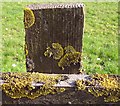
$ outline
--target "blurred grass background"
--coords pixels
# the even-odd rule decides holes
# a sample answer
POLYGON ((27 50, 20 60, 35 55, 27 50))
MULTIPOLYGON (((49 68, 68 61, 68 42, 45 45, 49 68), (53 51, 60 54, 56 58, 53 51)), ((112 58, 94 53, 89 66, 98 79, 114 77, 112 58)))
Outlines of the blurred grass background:
MULTIPOLYGON (((95 73, 100 73, 105 74, 103 73, 116 74, 120 74, 118 70, 118 3, 116 2, 83 2, 85 5, 85 26, 84 30, 83 49, 82 60, 83 68, 86 72, 90 74, 95 73)), ((23 10, 26 5, 34 3, 32 2, 3 2, 2 5, 2 37, 1 35, 2 43, 2 48, 1 52, 2 56, 2 72, 26 72, 25 63, 24 47, 25 41, 25 37, 23 19, 24 13, 23 15, 23 10)))

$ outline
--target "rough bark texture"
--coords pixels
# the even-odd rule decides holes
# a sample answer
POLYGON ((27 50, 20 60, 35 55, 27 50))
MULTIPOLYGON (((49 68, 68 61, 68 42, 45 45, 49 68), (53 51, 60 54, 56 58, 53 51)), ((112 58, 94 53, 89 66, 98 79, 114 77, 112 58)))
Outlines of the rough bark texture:
POLYGON ((41 4, 40 5, 36 4, 37 5, 29 5, 28 7, 33 11, 35 18, 35 22, 31 27, 27 28, 25 28, 25 35, 28 52, 28 54, 27 58, 29 58, 33 61, 34 65, 34 69, 32 71, 36 72, 51 73, 79 73, 79 70, 78 70, 82 63, 74 65, 68 68, 68 67, 64 70, 58 67, 57 61, 53 59, 48 58, 44 56, 44 52, 45 52, 47 47, 50 46, 51 46, 52 43, 58 43, 62 45, 64 47, 69 45, 73 46, 76 50, 77 51, 82 52, 82 43, 84 19, 83 5, 81 4, 51 4, 47 5, 41 4))

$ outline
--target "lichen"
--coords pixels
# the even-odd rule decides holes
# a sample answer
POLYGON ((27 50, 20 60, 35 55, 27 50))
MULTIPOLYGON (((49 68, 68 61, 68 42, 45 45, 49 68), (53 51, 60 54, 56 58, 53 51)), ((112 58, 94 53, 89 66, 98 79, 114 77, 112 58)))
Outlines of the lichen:
POLYGON ((92 75, 91 80, 92 81, 87 80, 81 81, 82 80, 77 80, 76 83, 78 90, 84 90, 92 94, 96 97, 104 96, 102 97, 104 97, 104 101, 107 102, 116 102, 120 101, 120 83, 119 79, 115 78, 116 77, 109 76, 106 74, 100 75, 102 74, 94 74, 96 75, 92 75))
POLYGON ((47 47, 45 53, 44 51, 44 56, 51 58, 49 57, 51 57, 56 60, 59 60, 58 65, 58 67, 62 68, 63 71, 64 69, 64 67, 68 67, 72 64, 76 65, 76 63, 79 63, 81 59, 81 53, 76 51, 73 47, 69 45, 65 47, 64 46, 64 50, 63 47, 58 43, 52 43, 52 47, 47 47))
POLYGON ((35 20, 35 17, 33 11, 29 8, 25 8, 24 11, 24 24, 25 28, 29 28, 30 27, 34 24, 35 20))
POLYGON ((63 88, 59 88, 52 86, 57 83, 56 82, 56 80, 61 76, 53 76, 47 75, 40 73, 36 73, 32 72, 34 73, 4 73, 2 76, 3 81, 4 79, 4 83, 2 85, 2 89, 6 94, 7 95, 10 97, 15 99, 16 98, 20 98, 27 97, 25 98, 35 99, 35 98, 43 95, 54 94, 58 92, 62 92, 66 90, 63 88), (43 86, 36 86, 38 87, 33 86, 33 83, 39 83, 37 82, 42 83, 43 83, 43 86))
POLYGON ((64 52, 62 46, 58 43, 52 43, 52 47, 47 47, 47 49, 44 53, 45 56, 47 57, 51 57, 56 60, 58 60, 62 57, 64 52))
POLYGON ((24 49, 26 57, 28 55, 28 51, 27 44, 25 44, 24 49))
POLYGON ((62 68, 63 71, 65 66, 66 68, 68 65, 68 68, 71 64, 75 64, 79 62, 80 62, 81 57, 81 53, 79 52, 74 52, 72 53, 68 53, 63 56, 58 63, 58 66, 62 68))
POLYGON ((49 47, 47 47, 45 53, 44 51, 44 56, 49 57, 50 58, 53 54, 52 49, 49 47))
MULTIPOLYGON (((55 94, 59 92, 64 92, 65 90, 65 88, 60 88, 52 86, 55 85, 59 79, 63 78, 62 77, 61 75, 51 76, 52 75, 47 75, 40 73, 20 73, 11 73, 7 72, 9 73, 3 73, 1 77, 2 80, 4 80, 4 82, 2 85, 2 89, 6 94, 7 95, 12 98, 16 99, 17 98, 23 98, 23 97, 27 98, 34 99, 40 96, 45 95, 51 94, 55 94), (35 83, 39 83, 44 84, 41 86, 34 86, 35 83)), ((84 90, 88 92, 96 97, 100 97, 103 96, 105 102, 116 102, 120 101, 120 78, 114 76, 114 77, 106 74, 100 75, 102 74, 94 74, 96 75, 92 75, 90 79, 84 80, 77 80, 76 82, 76 86, 78 89, 79 90, 84 90)))
POLYGON ((78 90, 85 90, 85 84, 83 80, 77 80, 76 83, 76 85, 79 85, 77 86, 78 90))
POLYGON ((65 54, 68 53, 73 53, 77 51, 72 47, 74 46, 66 46, 64 49, 65 54))

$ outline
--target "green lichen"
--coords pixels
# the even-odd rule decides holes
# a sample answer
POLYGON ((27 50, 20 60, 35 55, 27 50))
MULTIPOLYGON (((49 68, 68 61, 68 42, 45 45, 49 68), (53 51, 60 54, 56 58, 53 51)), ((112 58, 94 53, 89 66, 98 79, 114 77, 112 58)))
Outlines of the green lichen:
POLYGON ((77 51, 71 46, 68 46, 64 48, 65 55, 67 53, 73 53, 77 51))
POLYGON ((85 90, 86 86, 85 85, 84 80, 77 80, 76 83, 78 90, 85 90))
POLYGON ((58 43, 52 43, 53 52, 54 56, 53 54, 53 59, 57 60, 61 58, 62 57, 64 52, 63 53, 63 49, 62 46, 58 43))
POLYGON ((104 101, 107 102, 116 102, 120 101, 120 83, 119 79, 111 76, 109 76, 106 74, 100 75, 102 74, 97 74, 92 76, 92 81, 87 80, 81 81, 82 80, 77 80, 76 83, 78 90, 84 90, 92 94, 96 97, 104 96, 102 97, 104 97, 104 101))
POLYGON ((59 60, 63 55, 64 51, 62 47, 59 43, 52 43, 52 47, 47 47, 47 49, 44 53, 45 56, 47 57, 51 57, 56 60, 59 60))
POLYGON ((24 24, 25 28, 29 28, 30 27, 34 24, 35 20, 35 17, 33 11, 29 8, 25 8, 24 11, 24 24))
POLYGON ((47 47, 47 49, 44 53, 45 56, 47 57, 51 57, 56 60, 59 60, 58 65, 61 69, 62 68, 63 71, 64 69, 64 67, 68 67, 72 64, 75 64, 80 62, 81 58, 81 53, 76 51, 73 47, 69 45, 67 46, 63 49, 63 47, 58 43, 52 43, 52 47, 47 47))
POLYGON ((53 54, 52 49, 49 47, 47 47, 45 53, 44 51, 44 56, 49 57, 50 58, 53 54))
POLYGON ((62 92, 66 90, 63 88, 59 88, 52 86, 57 83, 56 82, 56 80, 61 76, 54 76, 46 75, 39 73, 5 73, 2 75, 2 79, 5 81, 3 85, 2 83, 2 89, 6 94, 7 95, 10 97, 15 99, 16 98, 20 98, 24 97, 32 99, 36 99, 35 98, 43 95, 54 94, 58 92, 62 92), (44 83, 43 86, 37 87, 33 86, 33 82, 34 84, 35 82, 44 83))
POLYGON ((28 55, 28 51, 27 44, 25 44, 24 49, 26 57, 28 55))
POLYGON ((80 62, 81 57, 81 53, 79 52, 74 52, 72 53, 68 53, 63 56, 58 63, 58 66, 62 68, 63 71, 65 66, 66 68, 68 65, 68 68, 71 64, 75 64, 79 62, 80 62))

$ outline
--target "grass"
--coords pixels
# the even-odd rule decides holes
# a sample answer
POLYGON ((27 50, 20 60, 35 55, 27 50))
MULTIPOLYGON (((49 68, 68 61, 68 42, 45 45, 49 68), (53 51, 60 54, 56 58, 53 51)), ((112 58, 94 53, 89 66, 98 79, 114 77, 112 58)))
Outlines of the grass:
POLYGON ((83 65, 87 72, 92 73, 104 73, 115 74, 120 74, 120 73, 118 73, 118 33, 117 35, 118 27, 118 15, 117 11, 118 11, 117 3, 98 3, 94 3, 90 2, 92 3, 85 3, 86 5, 86 11, 85 28, 84 37, 83 56, 83 65))
MULTIPOLYGON (((99 73, 120 74, 118 70, 118 33, 117 35, 118 27, 118 4, 114 2, 115 3, 109 2, 85 2, 85 27, 84 31, 83 48, 82 61, 84 70, 88 73, 99 73)), ((30 3, 24 2, 13 2, 11 3, 7 2, 3 2, 2 7, 2 38, 1 36, 2 42, 2 52, 1 50, 2 58, 2 71, 5 72, 24 72, 26 71, 25 66, 24 43, 25 45, 24 39, 25 35, 24 31, 23 18, 23 9, 27 4, 31 4, 30 3)))

